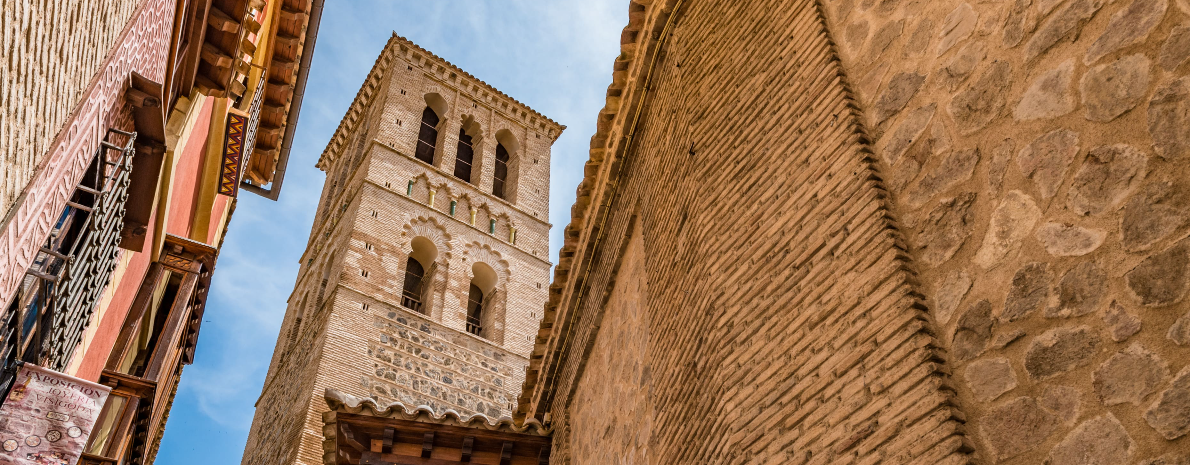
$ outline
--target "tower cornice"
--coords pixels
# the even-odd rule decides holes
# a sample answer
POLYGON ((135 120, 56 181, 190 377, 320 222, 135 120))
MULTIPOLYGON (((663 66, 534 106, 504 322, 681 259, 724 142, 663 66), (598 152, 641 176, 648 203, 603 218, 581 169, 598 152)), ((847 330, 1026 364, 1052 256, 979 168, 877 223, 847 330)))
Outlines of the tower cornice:
POLYGON ((335 157, 341 150, 363 117, 364 111, 372 102, 394 60, 399 57, 409 61, 425 70, 429 76, 464 93, 526 127, 542 131, 553 143, 566 127, 458 67, 446 60, 394 32, 377 59, 345 115, 316 164, 321 169, 326 170, 335 157))

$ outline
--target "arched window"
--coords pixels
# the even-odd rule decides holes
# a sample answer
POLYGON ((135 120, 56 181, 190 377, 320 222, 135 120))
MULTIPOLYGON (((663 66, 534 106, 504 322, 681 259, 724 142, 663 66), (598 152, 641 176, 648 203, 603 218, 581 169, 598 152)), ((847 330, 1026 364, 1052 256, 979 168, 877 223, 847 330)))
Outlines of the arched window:
POLYGON ((416 259, 411 256, 407 261, 406 270, 403 288, 402 301, 403 306, 415 311, 422 312, 422 282, 425 276, 424 268, 416 259))
POLYGON ((296 342, 302 325, 302 321, 306 305, 306 297, 304 294, 295 310, 295 317, 291 325, 289 333, 287 337, 287 345, 291 346, 296 342))
POLYGON ((482 337, 482 321, 484 302, 484 297, 483 293, 473 281, 469 288, 469 293, 467 307, 467 315, 466 328, 469 333, 482 337))
POLYGON ((491 308, 496 296, 496 286, 498 278, 495 271, 487 264, 477 261, 472 267, 473 277, 470 283, 467 304, 467 314, 466 329, 469 333, 492 340, 492 328, 497 322, 493 320, 491 308))
POLYGON ((319 286, 316 302, 316 310, 321 308, 324 302, 325 292, 328 284, 335 258, 334 252, 332 253, 324 264, 322 277, 319 286))
POLYGON ((420 236, 413 239, 411 243, 412 249, 406 264, 406 269, 401 302, 405 307, 429 316, 431 308, 429 300, 432 294, 433 282, 436 266, 437 249, 429 239, 420 236))
POLYGON ((460 129, 459 136, 459 140, 454 171, 454 176, 468 183, 472 183, 472 168, 474 156, 474 152, 472 142, 472 136, 466 134, 465 129, 460 129))
POLYGON ((501 142, 497 144, 494 170, 493 195, 501 198, 505 198, 505 186, 508 176, 508 163, 510 158, 507 150, 501 142))
POLYGON ((435 146, 438 136, 438 131, 437 127, 440 121, 439 115, 428 105, 423 112, 416 150, 415 158, 433 165, 435 152, 435 146))
POLYGON ((492 194, 512 203, 516 202, 520 152, 520 144, 512 132, 507 129, 501 129, 494 134, 497 142, 496 153, 494 164, 494 176, 492 194))

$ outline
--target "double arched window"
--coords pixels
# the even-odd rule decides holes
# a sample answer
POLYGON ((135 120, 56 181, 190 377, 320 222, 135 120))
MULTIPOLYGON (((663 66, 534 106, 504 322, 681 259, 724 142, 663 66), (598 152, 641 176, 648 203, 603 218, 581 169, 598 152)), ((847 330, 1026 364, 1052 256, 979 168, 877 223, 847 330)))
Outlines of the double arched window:
POLYGON ((439 115, 429 105, 423 111, 416 149, 415 157, 420 160, 429 164, 434 164, 435 148, 438 136, 438 131, 437 127, 440 121, 439 115))

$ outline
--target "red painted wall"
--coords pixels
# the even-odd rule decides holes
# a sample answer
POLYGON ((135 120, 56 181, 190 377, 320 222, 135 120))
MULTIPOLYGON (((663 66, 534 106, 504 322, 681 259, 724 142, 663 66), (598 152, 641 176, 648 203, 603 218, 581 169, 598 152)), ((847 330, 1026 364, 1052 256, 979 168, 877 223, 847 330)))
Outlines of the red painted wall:
POLYGON ((170 213, 166 228, 166 232, 182 237, 189 237, 192 219, 197 196, 198 180, 201 174, 213 108, 214 99, 206 99, 203 107, 185 147, 182 151, 173 176, 172 201, 169 209, 170 213))
MULTIPOLYGON (((125 272, 119 281, 110 283, 116 290, 102 319, 98 322, 98 328, 84 355, 75 376, 92 381, 97 381, 113 347, 150 264, 151 254, 147 251, 134 254, 125 272)), ((173 183, 166 232, 186 238, 190 233, 192 213, 196 202, 197 180, 200 176, 213 108, 213 99, 207 99, 196 121, 186 145, 181 151, 173 173, 173 183)), ((216 203, 217 211, 221 212, 227 198, 220 196, 216 203)), ((150 229, 145 244, 154 244, 154 230, 150 229)), ((155 210, 150 225, 156 220, 155 210)))
MULTIPOLYGON (((128 266, 118 282, 112 282, 108 286, 115 286, 115 291, 106 312, 98 323, 98 328, 87 349, 75 376, 92 381, 97 381, 104 367, 146 273, 151 261, 151 254, 147 251, 137 252, 121 251, 125 254, 132 254, 128 266)), ((154 243, 155 235, 154 229, 150 227, 144 244, 149 245, 154 243)), ((150 225, 155 219, 156 211, 150 218, 150 225)))

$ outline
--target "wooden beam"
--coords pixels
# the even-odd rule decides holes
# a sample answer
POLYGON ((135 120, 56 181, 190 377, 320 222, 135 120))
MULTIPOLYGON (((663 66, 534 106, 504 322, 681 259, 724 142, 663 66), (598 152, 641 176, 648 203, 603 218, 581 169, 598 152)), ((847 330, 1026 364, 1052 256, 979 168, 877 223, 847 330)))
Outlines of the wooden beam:
POLYGON ((263 135, 273 137, 280 137, 283 128, 277 127, 258 127, 258 138, 263 135))
POLYGON ((512 457, 514 442, 504 442, 501 450, 500 457, 500 465, 510 465, 512 457))
POLYGON ((473 452, 475 437, 471 436, 468 436, 464 438, 462 449, 461 462, 470 463, 473 452))
POLYGON ((359 439, 355 437, 353 429, 347 423, 339 422, 341 437, 343 438, 343 442, 348 446, 360 452, 367 452, 370 450, 364 446, 359 439))
POLYGON ((287 59, 283 57, 274 56, 270 64, 270 69, 277 70, 286 70, 291 71, 295 69, 297 64, 294 60, 287 59))
POLYGON ((284 4, 280 12, 281 19, 286 21, 290 21, 299 20, 304 21, 306 15, 306 11, 293 10, 286 8, 284 4))
POLYGON ((258 22, 252 16, 248 16, 244 21, 243 24, 250 33, 255 34, 259 34, 262 25, 258 22))
POLYGON ((479 440, 497 443, 512 441, 522 444, 539 447, 551 443, 552 439, 548 436, 542 436, 520 433, 510 433, 457 426, 432 424, 413 421, 338 412, 337 416, 338 422, 349 422, 357 427, 373 429, 380 431, 387 427, 393 427, 407 434, 421 434, 432 431, 442 435, 454 435, 461 437, 472 436, 479 440))
POLYGON ((212 5, 209 12, 208 25, 218 31, 229 33, 235 33, 239 31, 240 27, 240 23, 217 7, 212 5))
POLYGON ((204 43, 202 47, 201 58, 213 66, 219 68, 230 68, 233 63, 232 57, 228 55, 220 49, 214 45, 209 43, 204 43))
POLYGON ((291 36, 286 34, 279 30, 275 38, 277 44, 289 46, 296 46, 299 42, 300 38, 296 36, 291 36))
POLYGON ((428 432, 424 433, 423 440, 421 456, 423 458, 430 458, 432 453, 435 434, 432 430, 428 432))
POLYGON ((256 45, 246 37, 241 40, 240 47, 240 51, 251 56, 254 56, 256 51, 256 45))
POLYGON ((154 398, 157 385, 155 381, 142 378, 105 369, 101 374, 99 383, 113 387, 111 393, 127 397, 154 398))
POLYGON ((243 95, 246 90, 246 86, 241 82, 237 80, 233 80, 230 84, 230 92, 234 95, 238 97, 243 95))
POLYGON ((213 97, 226 97, 226 88, 222 85, 212 80, 205 75, 199 73, 196 77, 194 85, 200 89, 203 93, 213 97))
POLYGON ((551 452, 552 448, 551 445, 546 445, 541 448, 539 453, 538 462, 539 465, 549 465, 551 452))
POLYGON ((390 427, 385 428, 383 435, 382 452, 387 453, 391 453, 394 440, 396 433, 394 429, 390 427))

